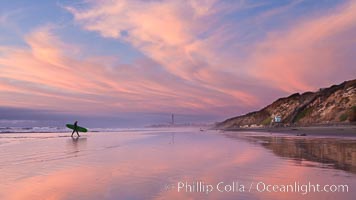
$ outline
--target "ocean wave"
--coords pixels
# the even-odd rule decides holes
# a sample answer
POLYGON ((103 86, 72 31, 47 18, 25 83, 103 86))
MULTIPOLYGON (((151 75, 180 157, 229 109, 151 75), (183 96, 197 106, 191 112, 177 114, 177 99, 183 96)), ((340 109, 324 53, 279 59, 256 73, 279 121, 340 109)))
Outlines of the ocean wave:
MULTIPOLYGON (((58 133, 72 131, 71 129, 64 127, 0 127, 0 133, 58 133)), ((92 132, 127 132, 146 131, 150 131, 154 129, 150 128, 90 128, 89 131, 92 132)))

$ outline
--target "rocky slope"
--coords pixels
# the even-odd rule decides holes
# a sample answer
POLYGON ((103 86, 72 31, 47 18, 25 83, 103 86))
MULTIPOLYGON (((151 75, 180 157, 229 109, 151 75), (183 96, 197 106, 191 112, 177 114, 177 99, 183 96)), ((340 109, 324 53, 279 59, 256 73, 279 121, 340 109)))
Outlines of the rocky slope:
POLYGON ((347 81, 338 85, 334 85, 328 88, 322 88, 316 92, 306 92, 302 94, 297 93, 285 98, 281 98, 259 111, 249 113, 245 115, 231 118, 216 124, 217 128, 227 129, 230 128, 253 127, 276 126, 306 126, 315 125, 346 124, 356 123, 356 79, 354 80, 347 81))

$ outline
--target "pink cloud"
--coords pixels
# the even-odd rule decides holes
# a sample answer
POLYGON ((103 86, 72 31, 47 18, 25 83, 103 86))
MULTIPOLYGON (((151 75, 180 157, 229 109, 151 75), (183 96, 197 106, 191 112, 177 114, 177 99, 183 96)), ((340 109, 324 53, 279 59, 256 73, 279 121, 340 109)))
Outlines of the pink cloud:
POLYGON ((285 31, 277 31, 269 33, 267 38, 253 49, 247 63, 251 68, 249 69, 250 75, 262 80, 266 80, 266 83, 283 90, 289 92, 312 90, 316 89, 317 85, 322 84, 326 86, 347 78, 352 79, 356 73, 353 60, 350 56, 350 51, 355 51, 355 41, 354 36, 356 32, 356 4, 353 0, 330 13, 311 19, 305 19, 301 21, 295 22, 285 31), (349 73, 345 75, 342 71, 349 73))
MULTIPOLYGON (((217 1, 208 0, 203 2, 191 1, 182 2, 176 1, 151 1, 147 2, 137 1, 104 1, 99 4, 95 3, 91 4, 89 9, 79 10, 81 9, 67 8, 74 16, 76 22, 88 30, 98 32, 105 37, 116 38, 122 40, 131 44, 148 57, 158 63, 173 75, 204 89, 227 96, 233 101, 254 104, 258 100, 246 91, 242 91, 237 87, 228 89, 221 86, 218 80, 212 75, 224 70, 219 59, 220 55, 217 48, 224 39, 222 39, 218 29, 216 34, 211 37, 199 39, 199 34, 203 33, 213 27, 215 23, 207 23, 214 18, 211 16, 221 8, 214 6, 217 1), (121 31, 127 31, 128 35, 121 35, 121 31)), ((200 98, 204 101, 213 102, 213 99, 204 98, 200 98)), ((220 101, 214 103, 225 103, 220 101)))
MULTIPOLYGON (((0 57, 0 79, 1 85, 0 90, 4 98, 0 101, 2 105, 17 107, 27 107, 45 109, 60 110, 64 112, 74 112, 79 111, 94 112, 98 110, 105 112, 115 112, 119 111, 134 112, 175 112, 194 113, 201 112, 234 99, 239 94, 231 94, 219 88, 212 90, 211 88, 182 81, 182 79, 166 72, 159 64, 145 59, 136 62, 131 65, 115 64, 116 59, 108 57, 96 57, 84 60, 76 59, 82 50, 77 45, 64 43, 55 35, 53 27, 46 26, 35 30, 26 36, 25 40, 29 47, 1 47, 2 53, 0 57), (222 93, 216 96, 216 92, 222 93)), ((219 112, 211 110, 207 112, 219 112)))
MULTIPOLYGON (((342 34, 352 29, 355 24, 355 6, 353 2, 349 2, 342 7, 318 17, 312 16, 293 23, 286 31, 275 31, 268 34, 266 39, 259 44, 250 52, 247 60, 239 60, 233 59, 226 62, 226 52, 219 53, 218 49, 227 43, 225 37, 230 33, 224 33, 225 29, 218 26, 214 28, 208 21, 214 22, 218 16, 214 13, 225 11, 216 6, 217 1, 205 1, 201 4, 197 4, 196 1, 179 2, 165 1, 156 2, 120 1, 104 1, 99 4, 93 3, 89 9, 79 10, 72 8, 67 8, 74 16, 76 21, 87 30, 96 31, 106 37, 117 38, 128 42, 145 54, 160 64, 173 74, 195 83, 204 81, 204 79, 197 80, 197 74, 201 75, 201 68, 209 72, 226 71, 234 74, 238 78, 242 76, 250 76, 251 80, 264 80, 274 87, 290 92, 315 89, 315 85, 307 82, 311 79, 310 74, 318 74, 321 67, 326 69, 331 75, 338 64, 339 57, 333 55, 337 51, 335 45, 344 39, 342 34), (212 29, 217 30, 204 39, 198 37, 199 34, 212 29), (120 35, 120 31, 128 31, 128 36, 124 37, 120 35)), ((302 1, 293 1, 291 4, 265 12, 262 16, 270 16, 276 13, 284 12, 302 1)), ((211 83, 211 79, 205 79, 205 86, 222 91, 225 89, 211 83)), ((236 88, 234 93, 246 93, 236 88)), ((246 99, 247 95, 239 95, 239 99, 246 99)), ((347 39, 352 39, 352 33, 347 35, 347 39)), ((247 5, 240 5, 241 9, 247 5)))
MULTIPOLYGON (((80 9, 68 7, 66 9, 73 14, 75 22, 86 30, 97 32, 105 38, 114 38, 126 43, 145 55, 145 58, 135 60, 130 64, 117 64, 119 59, 112 56, 95 56, 83 58, 82 54, 85 50, 78 45, 65 43, 56 35, 55 26, 44 26, 23 37, 28 47, 0 47, 0 78, 3 84, 0 88, 6 98, 0 100, 3 105, 35 105, 41 108, 48 108, 60 110, 64 107, 95 111, 99 109, 104 112, 123 111, 202 113, 225 114, 232 115, 242 109, 255 109, 266 104, 266 95, 297 92, 314 89, 351 78, 356 69, 351 65, 354 59, 351 55, 355 42, 355 3, 349 2, 331 12, 299 19, 287 26, 281 26, 248 45, 237 41, 245 39, 239 29, 245 27, 233 24, 225 23, 218 18, 232 9, 238 10, 250 7, 243 4, 228 7, 219 1, 210 0, 202 1, 105 1, 98 2, 89 0, 87 6, 80 9), (16 97, 27 101, 16 104, 11 101, 16 97)), ((266 12, 268 16, 285 9, 291 9, 289 5, 276 11, 266 12)))

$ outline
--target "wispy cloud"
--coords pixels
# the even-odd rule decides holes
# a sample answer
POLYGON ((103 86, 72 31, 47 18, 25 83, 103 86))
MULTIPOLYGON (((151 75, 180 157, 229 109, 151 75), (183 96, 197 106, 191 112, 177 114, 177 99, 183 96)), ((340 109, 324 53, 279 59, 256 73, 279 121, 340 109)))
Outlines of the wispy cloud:
POLYGON ((64 43, 56 36, 53 26, 45 26, 35 30, 25 37, 29 48, 3 48, 0 58, 1 72, 0 77, 2 98, 1 105, 61 110, 67 112, 74 112, 81 111, 94 112, 98 109, 102 112, 135 112, 139 111, 146 112, 182 112, 193 113, 206 110, 214 107, 223 105, 228 99, 233 100, 234 96, 245 95, 240 93, 230 94, 223 90, 214 90, 201 85, 195 85, 169 73, 157 63, 148 59, 138 60, 131 64, 115 64, 115 58, 110 59, 98 57, 84 60, 78 59, 78 52, 82 51, 76 45, 64 43))
POLYGON ((303 1, 292 1, 288 4, 271 8, 267 2, 248 3, 241 1, 226 2, 221 0, 189 1, 153 1, 127 0, 115 1, 105 0, 101 1, 85 1, 79 6, 65 6, 65 10, 72 14, 75 25, 86 31, 97 33, 100 39, 117 41, 133 48, 143 55, 127 63, 120 63, 120 55, 114 56, 84 54, 92 49, 84 49, 81 44, 66 41, 60 33, 65 28, 47 24, 33 29, 22 38, 27 46, 23 47, 7 45, 0 45, 0 103, 5 106, 22 107, 30 107, 68 112, 84 111, 94 113, 149 112, 210 113, 220 115, 232 115, 260 107, 283 94, 308 90, 352 78, 355 73, 354 62, 356 17, 355 1, 349 1, 325 12, 308 13, 303 16, 294 16, 292 21, 268 27, 260 24, 289 13, 294 7, 304 3, 303 1), (269 19, 256 22, 261 15, 269 19), (242 17, 251 12, 251 17, 242 17))
MULTIPOLYGON (((249 92, 244 91, 244 85, 236 85, 232 87, 227 87, 216 78, 229 74, 224 81, 234 82, 226 79, 239 79, 245 77, 252 82, 261 82, 287 92, 303 91, 313 89, 320 85, 352 77, 346 74, 337 75, 329 81, 325 81, 323 77, 333 75, 337 69, 344 68, 346 72, 354 71, 350 65, 355 61, 348 56, 350 49, 354 49, 353 31, 355 27, 355 3, 350 1, 336 9, 319 16, 304 17, 297 21, 293 21, 265 34, 265 39, 257 41, 250 41, 250 47, 227 47, 228 51, 222 50, 228 41, 238 43, 236 36, 227 41, 226 38, 237 32, 230 27, 226 27, 222 18, 224 11, 219 6, 218 1, 207 1, 201 4, 197 4, 193 1, 150 1, 146 2, 138 1, 104 1, 99 3, 92 3, 88 9, 66 8, 73 14, 76 21, 85 29, 98 32, 103 36, 123 40, 131 44, 150 58, 159 63, 172 74, 183 79, 216 91, 233 95, 237 99, 254 104, 258 102, 249 92), (238 54, 248 52, 246 58, 240 60, 238 54), (121 35, 122 31, 128 35, 121 35)), ((289 4, 262 12, 259 16, 272 17, 277 14, 285 13, 304 1, 291 1, 289 4)), ((240 9, 247 6, 240 4, 240 9)))
POLYGON ((336 9, 332 12, 312 19, 303 20, 289 25, 287 29, 270 32, 265 40, 257 45, 252 51, 248 61, 250 74, 261 80, 265 80, 270 84, 274 86, 290 92, 301 90, 303 91, 313 89, 321 84, 326 85, 331 84, 336 81, 343 81, 343 79, 352 79, 356 73, 356 69, 354 65, 356 59, 353 57, 351 52, 356 52, 356 41, 354 36, 356 33, 356 3, 353 1, 350 2, 336 9))
POLYGON ((255 98, 247 92, 239 90, 238 87, 234 88, 222 88, 211 79, 205 79, 204 74, 219 74, 224 73, 224 67, 219 61, 220 54, 217 51, 224 39, 220 38, 221 34, 213 29, 220 30, 218 23, 210 23, 214 17, 218 17, 217 10, 224 12, 217 4, 217 1, 206 1, 198 3, 195 1, 150 1, 146 2, 138 1, 104 1, 99 4, 93 4, 90 9, 82 10, 71 8, 66 8, 73 14, 76 21, 88 30, 99 32, 102 36, 116 38, 128 42, 147 56, 158 63, 173 75, 200 87, 220 93, 232 96, 239 101, 244 102, 256 102, 255 98))

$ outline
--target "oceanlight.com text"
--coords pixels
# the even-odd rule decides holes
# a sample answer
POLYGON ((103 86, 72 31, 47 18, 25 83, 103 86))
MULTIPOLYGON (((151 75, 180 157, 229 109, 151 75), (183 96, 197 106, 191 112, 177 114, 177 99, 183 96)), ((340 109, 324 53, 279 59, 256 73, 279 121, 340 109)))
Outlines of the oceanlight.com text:
POLYGON ((176 186, 177 186, 177 192, 194 193, 203 193, 208 194, 213 192, 228 193, 258 192, 261 193, 298 193, 304 195, 311 193, 325 192, 328 193, 345 192, 349 192, 349 186, 346 184, 321 184, 309 182, 303 183, 296 181, 292 183, 284 184, 278 184, 265 182, 261 181, 257 182, 243 183, 238 181, 228 182, 221 181, 215 184, 207 183, 203 181, 195 181, 191 182, 183 181, 179 181, 176 186))

